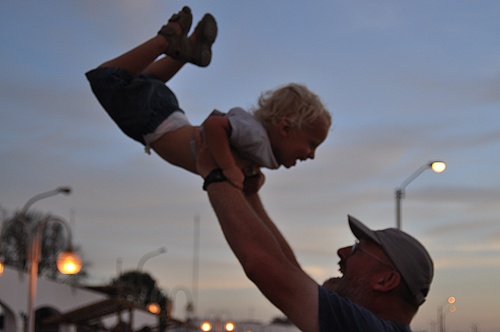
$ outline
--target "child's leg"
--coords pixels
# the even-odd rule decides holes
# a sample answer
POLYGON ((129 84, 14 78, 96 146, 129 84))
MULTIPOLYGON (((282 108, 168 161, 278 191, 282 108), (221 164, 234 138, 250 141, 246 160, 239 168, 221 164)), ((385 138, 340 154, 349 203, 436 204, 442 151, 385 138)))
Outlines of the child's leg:
POLYGON ((106 62, 99 66, 100 68, 105 67, 114 67, 124 69, 134 76, 138 76, 140 74, 155 61, 157 57, 163 53, 168 43, 166 39, 160 36, 156 36, 135 48, 123 54, 118 57, 106 62))
POLYGON ((186 62, 179 61, 174 59, 170 57, 164 57, 152 63, 146 67, 142 73, 151 75, 163 82, 167 82, 183 67, 186 62))
POLYGON ((200 66, 208 66, 212 58, 211 46, 215 40, 217 33, 217 26, 214 17, 207 13, 197 25, 193 32, 189 37, 187 43, 190 54, 183 54, 178 57, 183 60, 177 60, 171 57, 167 57, 151 63, 148 67, 144 69, 143 73, 152 75, 163 82, 168 82, 182 67, 188 60, 200 66))
MULTIPOLYGON (((116 58, 102 64, 100 67, 114 67, 124 69, 134 76, 138 76, 140 74, 157 59, 157 57, 164 53, 169 46, 173 47, 168 43, 185 37, 191 27, 192 17, 191 11, 188 7, 184 7, 179 13, 172 16, 162 30, 167 29, 173 37, 167 38, 159 34, 142 44, 116 58)), ((170 77, 174 74, 182 67, 183 63, 176 61, 162 61, 162 68, 167 73, 171 73, 170 77)), ((147 72, 156 76, 160 72, 155 70, 147 72)))

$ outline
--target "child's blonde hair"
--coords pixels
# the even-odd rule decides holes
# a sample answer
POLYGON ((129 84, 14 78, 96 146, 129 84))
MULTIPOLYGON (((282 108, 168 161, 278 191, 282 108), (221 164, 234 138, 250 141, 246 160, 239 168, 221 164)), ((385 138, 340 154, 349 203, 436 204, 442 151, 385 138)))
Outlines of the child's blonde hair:
POLYGON ((309 90, 306 86, 294 83, 291 83, 276 89, 264 92, 259 98, 258 103, 258 107, 252 111, 255 118, 265 124, 271 124, 276 125, 284 118, 289 118, 291 127, 300 129, 304 125, 309 125, 319 118, 324 118, 330 128, 331 122, 331 115, 323 104, 319 97, 314 93, 309 90))

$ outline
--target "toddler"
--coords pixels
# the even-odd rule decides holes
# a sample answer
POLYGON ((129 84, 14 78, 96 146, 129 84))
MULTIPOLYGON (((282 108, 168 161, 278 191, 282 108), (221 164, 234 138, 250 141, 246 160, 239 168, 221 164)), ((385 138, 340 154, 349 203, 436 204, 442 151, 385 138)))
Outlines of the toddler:
POLYGON ((188 35, 193 20, 190 7, 185 7, 178 13, 173 15, 155 36, 128 52, 99 66, 85 74, 95 95, 103 107, 124 133, 145 146, 147 153, 151 149, 168 162, 197 174, 196 159, 200 147, 207 148, 214 162, 222 171, 226 179, 236 187, 242 189, 244 177, 258 174, 261 167, 276 169, 282 165, 288 168, 294 166, 298 160, 314 159, 315 149, 325 140, 331 124, 331 116, 317 96, 302 85, 290 84, 265 93, 259 98, 258 105, 250 114, 241 108, 233 108, 226 114, 214 110, 201 126, 191 126, 174 93, 165 85, 187 62, 203 67, 209 66, 212 56, 211 48, 217 36, 217 23, 211 14, 206 14, 198 24, 192 34, 188 35), (232 154, 233 150, 239 156, 250 161, 252 166, 242 170, 237 166, 232 154))

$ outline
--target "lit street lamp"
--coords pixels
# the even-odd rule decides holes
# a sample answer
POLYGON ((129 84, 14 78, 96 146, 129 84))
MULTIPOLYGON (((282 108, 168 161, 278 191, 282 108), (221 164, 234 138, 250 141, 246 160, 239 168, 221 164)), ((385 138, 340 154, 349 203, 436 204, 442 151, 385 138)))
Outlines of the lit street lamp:
POLYGON ((147 305, 146 303, 146 308, 150 313, 154 314, 158 314, 161 312, 161 308, 158 302, 157 303, 157 298, 159 294, 159 292, 158 288, 155 288, 151 293, 147 305))
POLYGON ((33 332, 35 329, 35 317, 33 308, 36 299, 38 266, 41 255, 41 246, 44 227, 51 221, 55 221, 60 223, 67 228, 68 236, 68 244, 67 249, 59 254, 57 261, 57 266, 60 272, 64 274, 76 274, 81 270, 82 264, 80 257, 72 250, 71 231, 67 222, 60 218, 54 216, 50 216, 37 226, 35 234, 29 233, 30 238, 30 250, 29 259, 30 263, 29 270, 29 287, 28 310, 28 325, 27 332, 33 332))
MULTIPOLYGON (((25 232, 29 232, 28 226, 26 220, 27 213, 29 208, 36 202, 45 198, 51 197, 61 193, 68 195, 72 192, 70 187, 59 187, 59 188, 38 194, 34 196, 28 200, 20 211, 20 216, 18 220, 23 225, 25 232)), ((0 276, 3 272, 4 268, 4 263, 3 258, 0 254, 0 276)), ((29 248, 27 248, 28 253, 29 248)))
POLYGON ((235 323, 231 319, 227 317, 227 313, 223 312, 217 312, 213 315, 213 319, 204 320, 200 325, 200 329, 204 332, 230 332, 235 331, 236 327, 235 323))
MULTIPOLYGON (((25 218, 28 210, 34 203, 45 198, 51 197, 61 193, 68 195, 72 192, 70 187, 59 187, 59 188, 38 194, 34 196, 27 201, 23 207, 20 212, 20 216, 19 220, 23 225, 26 231, 28 231, 26 222, 25 218)), ((3 257, 0 256, 0 275, 3 273, 4 267, 3 257)))
POLYGON ((448 312, 452 313, 456 311, 456 306, 452 304, 454 304, 456 300, 454 296, 450 296, 447 300, 446 304, 439 306, 437 311, 438 317, 438 326, 439 332, 444 332, 446 331, 445 326, 445 317, 448 312), (447 308, 446 312, 445 313, 444 309, 447 308))
POLYGON ((38 266, 41 254, 41 242, 43 234, 43 230, 48 222, 52 220, 57 221, 67 227, 69 244, 67 251, 61 253, 58 258, 57 265, 61 273, 66 274, 75 274, 79 272, 81 268, 81 259, 73 254, 70 229, 68 225, 63 219, 56 217, 49 217, 39 224, 35 230, 35 235, 30 232, 25 219, 29 208, 36 202, 43 199, 57 195, 61 193, 67 195, 71 193, 71 187, 60 187, 55 189, 35 195, 27 201, 21 210, 21 214, 19 221, 22 223, 29 238, 29 253, 28 257, 30 264, 28 269, 29 273, 28 324, 26 332, 34 332, 35 315, 33 311, 34 303, 36 299, 36 292, 38 272, 38 266))
POLYGON ((200 326, 200 329, 205 332, 215 331, 216 332, 223 332, 225 331, 230 332, 234 331, 236 326, 235 326, 234 322, 230 321, 228 321, 224 322, 224 326, 222 326, 222 322, 223 323, 220 319, 221 318, 216 318, 215 322, 215 326, 213 325, 211 321, 207 320, 202 322, 200 326))
MULTIPOLYGON (((138 263, 137 267, 137 271, 140 272, 138 284, 142 286, 142 273, 143 267, 145 263, 148 259, 152 258, 167 252, 167 250, 165 247, 161 247, 161 248, 148 252, 141 257, 138 263)), ((156 301, 156 297, 155 299, 151 294, 151 297, 148 302, 146 306, 147 310, 154 314, 159 314, 161 309, 156 301)))
POLYGON ((397 188, 395 192, 396 204, 396 225, 398 229, 401 229, 401 199, 404 198, 406 186, 427 169, 431 168, 435 173, 439 173, 443 172, 446 168, 445 162, 439 161, 432 161, 422 166, 405 180, 402 183, 399 188, 397 188))

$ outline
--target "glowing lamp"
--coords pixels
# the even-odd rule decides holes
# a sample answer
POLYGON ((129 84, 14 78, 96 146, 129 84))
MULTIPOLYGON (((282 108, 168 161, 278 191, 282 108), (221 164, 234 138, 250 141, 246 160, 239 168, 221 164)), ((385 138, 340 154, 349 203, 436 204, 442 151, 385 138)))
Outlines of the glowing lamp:
POLYGON ((432 170, 436 173, 441 173, 445 171, 446 167, 446 163, 441 161, 434 161, 436 162, 432 162, 430 166, 431 166, 432 170))
POLYGON ((152 302, 147 305, 147 309, 150 313, 155 314, 159 314, 160 312, 160 308, 159 304, 155 302, 152 302))
POLYGON ((200 329, 205 332, 211 331, 212 329, 212 325, 209 321, 205 321, 200 325, 200 329))
POLYGON ((225 323, 225 330, 229 332, 231 332, 235 330, 235 324, 233 322, 229 321, 225 323))
POLYGON ((59 254, 57 261, 57 267, 60 272, 64 274, 70 275, 77 274, 81 270, 82 266, 82 262, 79 256, 72 250, 67 250, 69 251, 64 251, 59 254))

